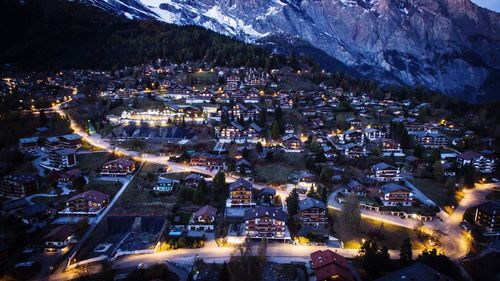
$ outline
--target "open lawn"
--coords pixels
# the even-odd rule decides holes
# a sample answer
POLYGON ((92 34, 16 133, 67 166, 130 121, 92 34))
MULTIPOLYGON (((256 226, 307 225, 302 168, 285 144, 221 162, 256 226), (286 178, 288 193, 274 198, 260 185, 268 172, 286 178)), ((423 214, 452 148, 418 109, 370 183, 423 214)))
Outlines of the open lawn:
POLYGON ((273 183, 278 184, 282 184, 286 183, 288 175, 294 170, 289 167, 284 166, 279 163, 272 163, 256 168, 255 174, 255 180, 261 182, 271 184, 273 183))
POLYGON ((458 193, 456 194, 452 191, 446 189, 444 185, 438 183, 432 180, 426 179, 409 179, 408 181, 410 182, 435 203, 442 209, 449 209, 445 206, 456 206, 460 201, 464 196, 458 193))
POLYGON ((80 150, 85 150, 95 152, 99 152, 104 151, 104 150, 98 147, 92 145, 84 140, 82 142, 82 147, 81 145, 80 150))
POLYGON ((130 184, 125 192, 112 210, 113 213, 129 213, 146 215, 147 214, 157 214, 166 215, 170 214, 173 206, 176 202, 176 198, 175 194, 171 195, 155 195, 152 191, 152 187, 156 182, 158 171, 164 166, 149 163, 145 163, 139 173, 130 184))
POLYGON ((344 248, 359 249, 363 239, 375 239, 379 245, 384 245, 391 249, 398 249, 402 241, 406 238, 410 238, 414 250, 421 250, 425 248, 425 243, 427 239, 420 240, 415 230, 392 225, 390 224, 385 224, 369 219, 362 218, 359 231, 353 232, 349 232, 337 231, 342 227, 339 221, 340 211, 333 210, 329 210, 329 215, 332 221, 333 228, 335 232, 334 236, 344 242, 344 248))
POLYGON ((280 84, 280 88, 284 89, 297 90, 311 91, 320 89, 318 85, 314 84, 311 80, 305 77, 299 75, 293 74, 288 74, 280 84))
POLYGON ((500 200, 500 191, 496 190, 493 190, 492 192, 487 195, 486 196, 485 198, 489 200, 493 200, 497 201, 500 200))
POLYGON ((288 177, 293 171, 305 169, 305 164, 304 157, 302 153, 284 153, 281 160, 274 163, 265 164, 255 168, 255 177, 256 181, 263 182, 269 184, 283 184, 287 182, 288 177))
POLYGON ((45 197, 41 196, 32 198, 31 201, 34 203, 38 203, 51 204, 60 205, 64 204, 65 201, 75 194, 76 193, 73 193, 69 195, 63 195, 51 197, 45 197))
POLYGON ((91 180, 85 188, 88 190, 96 190, 103 193, 107 194, 112 199, 121 187, 122 183, 118 182, 95 180, 91 180))
POLYGON ((500 272, 500 253, 492 253, 480 258, 464 262, 464 267, 470 275, 474 280, 499 280, 500 272))
POLYGON ((33 175, 37 174, 37 170, 33 167, 32 161, 25 159, 22 164, 15 169, 15 170, 10 173, 13 175, 25 175, 30 174, 28 175, 33 175))
POLYGON ((82 154, 78 154, 77 157, 78 168, 83 172, 86 173, 100 169, 103 164, 111 160, 113 156, 109 153, 105 152, 96 152, 94 153, 82 154))

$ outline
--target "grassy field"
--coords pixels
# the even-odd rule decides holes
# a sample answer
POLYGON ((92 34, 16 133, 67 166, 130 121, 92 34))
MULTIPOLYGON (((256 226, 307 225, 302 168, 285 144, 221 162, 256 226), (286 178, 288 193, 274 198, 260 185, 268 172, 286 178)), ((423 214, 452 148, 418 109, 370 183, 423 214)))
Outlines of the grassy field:
POLYGON ((54 204, 60 204, 58 205, 64 204, 64 202, 72 196, 74 195, 74 193, 69 195, 64 195, 52 197, 43 197, 41 196, 32 198, 31 201, 34 203, 54 204))
POLYGON ((121 187, 123 185, 119 182, 105 181, 95 180, 91 180, 88 184, 86 188, 88 189, 86 190, 96 190, 103 193, 107 194, 111 198, 115 197, 114 196, 118 191, 121 187))
POLYGON ((294 170, 289 167, 284 166, 278 163, 272 163, 261 167, 257 168, 255 174, 256 172, 255 178, 256 180, 271 184, 272 183, 281 184, 286 183, 288 175, 294 170))
POLYGON ((112 159, 112 155, 110 153, 104 152, 95 152, 97 153, 79 154, 78 153, 77 158, 78 168, 83 171, 81 172, 87 173, 93 171, 95 171, 100 168, 103 164, 112 159))
POLYGON ((25 174, 33 175, 37 173, 37 171, 33 166, 32 162, 29 160, 24 160, 22 164, 15 169, 11 174, 14 175, 27 175, 25 174))
POLYGON ((499 280, 500 270, 500 253, 492 253, 485 256, 475 260, 469 261, 464 262, 464 267, 474 280, 499 280))
POLYGON ((314 84, 311 80, 305 77, 298 75, 292 74, 288 74, 280 84, 280 88, 284 89, 299 90, 309 91, 310 90, 318 90, 320 89, 318 85, 314 84))
POLYGON ((255 177, 257 181, 264 182, 268 184, 283 184, 287 182, 288 177, 293 171, 305 169, 305 163, 303 154, 299 153, 284 153, 281 161, 276 162, 263 165, 255 169, 255 177))
MULTIPOLYGON (((344 248, 359 249, 363 239, 375 239, 379 245, 384 245, 391 249, 398 249, 402 241, 406 238, 410 238, 414 250, 421 250, 425 248, 425 243, 427 240, 420 241, 416 232, 412 229, 405 228, 389 224, 385 224, 369 219, 362 219, 358 232, 351 232, 348 234, 344 234, 340 231, 336 231, 335 236, 344 242, 344 248)), ((340 211, 329 210, 329 215, 332 220, 334 231, 341 228, 339 221, 340 211)))
POLYGON ((443 209, 449 209, 446 207, 451 205, 456 206, 460 201, 464 197, 459 194, 455 194, 446 189, 444 185, 438 183, 432 180, 424 179, 409 179, 410 182, 429 198, 433 201, 440 207, 443 209))
POLYGON ((493 200, 497 201, 500 200, 500 191, 496 190, 493 190, 492 192, 487 195, 486 196, 485 198, 489 200, 493 200))
POLYGON ((145 214, 162 214, 167 215, 171 213, 171 210, 176 201, 176 195, 169 195, 157 196, 151 191, 153 186, 156 182, 158 171, 164 166, 149 163, 145 163, 138 175, 133 180, 112 211, 114 213, 130 213, 147 215, 145 214))

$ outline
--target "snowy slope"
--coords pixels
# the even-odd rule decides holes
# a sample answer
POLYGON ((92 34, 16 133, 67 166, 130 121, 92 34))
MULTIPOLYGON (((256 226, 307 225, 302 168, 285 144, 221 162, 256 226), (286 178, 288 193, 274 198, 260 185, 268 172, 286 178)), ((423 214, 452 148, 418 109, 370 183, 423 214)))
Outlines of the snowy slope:
POLYGON ((278 34, 302 39, 348 66, 357 68, 362 73, 383 82, 393 82, 411 85, 422 85, 454 95, 473 94, 477 96, 488 94, 482 90, 485 82, 500 74, 500 14, 478 7, 468 0, 120 0, 84 0, 88 3, 136 19, 151 18, 179 25, 196 25, 249 42, 265 41, 267 37, 278 34))

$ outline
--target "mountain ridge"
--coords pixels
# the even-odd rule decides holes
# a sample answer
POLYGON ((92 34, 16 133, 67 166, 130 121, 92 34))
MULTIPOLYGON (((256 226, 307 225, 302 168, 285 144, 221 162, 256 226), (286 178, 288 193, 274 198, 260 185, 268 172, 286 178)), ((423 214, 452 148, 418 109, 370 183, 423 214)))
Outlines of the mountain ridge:
POLYGON ((490 85, 500 74, 500 14, 479 7, 468 0, 253 0, 249 1, 237 0, 82 0, 82 2, 99 7, 130 18, 140 19, 151 18, 180 25, 196 25, 249 42, 266 44, 266 38, 279 34, 300 38, 346 66, 354 69, 363 75, 387 84, 393 83, 425 87, 470 100, 499 99, 499 95, 490 85))

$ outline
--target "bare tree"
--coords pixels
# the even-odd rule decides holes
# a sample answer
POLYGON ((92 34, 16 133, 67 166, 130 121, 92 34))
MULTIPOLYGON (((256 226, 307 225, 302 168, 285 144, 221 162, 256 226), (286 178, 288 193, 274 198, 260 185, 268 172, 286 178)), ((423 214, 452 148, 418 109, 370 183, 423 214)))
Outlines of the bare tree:
POLYGON ((353 196, 348 196, 345 200, 342 206, 341 213, 339 219, 340 227, 340 231, 343 231, 345 233, 354 233, 358 231, 360 226, 361 220, 361 213, 358 200, 353 196))
POLYGON ((266 254, 267 250, 267 239, 262 239, 258 249, 257 255, 257 259, 261 267, 263 267, 265 264, 267 260, 266 254))

